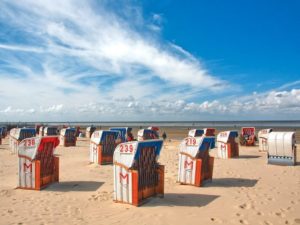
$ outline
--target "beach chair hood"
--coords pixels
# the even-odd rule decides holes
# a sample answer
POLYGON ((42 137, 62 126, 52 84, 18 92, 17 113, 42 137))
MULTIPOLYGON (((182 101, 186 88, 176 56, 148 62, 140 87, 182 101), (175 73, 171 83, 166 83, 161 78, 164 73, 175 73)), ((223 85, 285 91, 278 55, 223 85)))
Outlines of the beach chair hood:
POLYGON ((263 129, 258 132, 258 138, 263 138, 267 139, 270 132, 271 134, 272 130, 271 128, 268 129, 263 129))
POLYGON ((249 136, 255 135, 255 127, 242 127, 242 129, 240 130, 242 130, 241 134, 242 136, 246 135, 250 135, 249 136))
POLYGON ((198 137, 203 135, 204 134, 204 130, 202 129, 193 129, 189 131, 188 136, 191 137, 198 137))
POLYGON ((94 132, 93 133, 91 137, 91 141, 95 143, 96 144, 101 144, 104 139, 105 139, 106 135, 111 134, 113 134, 115 137, 116 140, 119 134, 119 132, 117 131, 101 130, 99 130, 94 132))
POLYGON ((163 140, 147 140, 145 141, 137 141, 122 143, 117 146, 114 152, 114 163, 119 163, 127 167, 127 168, 131 168, 132 167, 135 160, 137 160, 140 154, 141 149, 145 147, 155 147, 155 151, 156 157, 159 157, 160 152, 163 144, 163 140))
POLYGON ((36 157, 39 150, 40 152, 43 148, 43 144, 50 141, 54 143, 54 148, 55 148, 59 145, 59 141, 58 137, 42 137, 44 138, 38 137, 35 137, 31 138, 27 138, 21 141, 18 148, 18 155, 24 157, 29 158, 27 159, 34 160, 36 157))
POLYGON ((232 137, 237 138, 238 136, 238 132, 236 131, 222 131, 224 132, 220 132, 217 136, 217 142, 221 142, 226 143, 228 142, 230 137, 232 137))
POLYGON ((74 128, 63 128, 62 130, 61 128, 60 135, 65 136, 66 136, 67 133, 74 133, 74 137, 76 134, 76 129, 74 128))
POLYGON ((270 132, 268 138, 268 162, 272 164, 294 165, 296 160, 296 143, 295 132, 270 132))
POLYGON ((196 157, 199 151, 205 151, 211 148, 211 147, 215 141, 215 138, 213 137, 206 137, 202 136, 200 137, 188 137, 183 140, 180 145, 180 153, 185 153, 189 155, 194 158, 196 157))
POLYGON ((127 140, 126 141, 127 136, 127 132, 131 132, 132 128, 126 127, 111 127, 113 128, 109 128, 109 130, 114 131, 120 132, 119 133, 119 137, 117 138, 120 138, 122 142, 126 142, 127 140))

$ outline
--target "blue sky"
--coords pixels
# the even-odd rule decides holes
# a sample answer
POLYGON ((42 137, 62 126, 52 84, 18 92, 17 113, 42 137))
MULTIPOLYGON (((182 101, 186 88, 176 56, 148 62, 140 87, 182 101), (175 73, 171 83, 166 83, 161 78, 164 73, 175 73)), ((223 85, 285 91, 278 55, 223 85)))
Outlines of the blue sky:
POLYGON ((162 1, 147 0, 93 1, 67 1, 1 0, 0 8, 0 121, 22 121, 127 120, 229 120, 300 119, 300 28, 299 1, 195 1, 187 2, 166 0, 162 1))

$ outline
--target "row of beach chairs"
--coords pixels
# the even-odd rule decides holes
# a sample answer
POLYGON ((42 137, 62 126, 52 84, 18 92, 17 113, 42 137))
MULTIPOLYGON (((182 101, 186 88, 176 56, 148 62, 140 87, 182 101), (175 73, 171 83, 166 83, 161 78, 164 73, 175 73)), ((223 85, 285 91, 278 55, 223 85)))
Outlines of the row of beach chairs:
MULTIPOLYGON (((138 132, 139 141, 127 141, 128 135, 132 129, 124 128, 112 128, 107 131, 102 130, 93 132, 91 136, 90 145, 90 162, 103 165, 113 163, 114 185, 114 201, 127 203, 135 205, 139 205, 143 203, 146 198, 153 196, 163 196, 164 192, 164 166, 159 164, 157 160, 162 149, 163 140, 159 139, 158 130, 150 127, 146 132, 138 132), (153 135, 144 134, 153 129, 153 135)), ((60 131, 60 136, 41 136, 35 137, 35 129, 25 128, 11 130, 10 135, 11 140, 17 139, 17 150, 19 158, 19 188, 39 190, 51 183, 59 181, 59 158, 54 155, 54 150, 60 143, 65 146, 71 146, 68 140, 73 140, 76 144, 76 128, 65 128, 60 131)), ((217 144, 215 144, 215 129, 211 128, 204 129, 196 129, 189 131, 188 137, 183 140, 179 147, 179 152, 178 175, 177 181, 181 184, 188 184, 197 186, 201 186, 206 180, 211 180, 213 175, 214 158, 209 154, 209 150, 217 147, 217 154, 219 158, 225 159, 239 156, 238 131, 226 131, 220 132, 217 136, 217 144)), ((296 153, 296 144, 294 132, 273 132, 272 129, 266 129, 258 132, 259 149, 268 152, 268 163, 273 164, 295 165, 296 153)), ((240 135, 251 136, 252 129, 246 128, 243 133, 243 127, 240 135)), ((15 148, 14 144, 11 145, 15 148)))

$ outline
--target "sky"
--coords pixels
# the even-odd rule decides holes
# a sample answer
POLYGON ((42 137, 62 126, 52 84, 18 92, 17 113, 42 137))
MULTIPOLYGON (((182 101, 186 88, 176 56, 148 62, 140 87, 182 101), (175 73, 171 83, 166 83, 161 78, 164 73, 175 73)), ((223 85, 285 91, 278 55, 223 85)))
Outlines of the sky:
POLYGON ((230 1, 128 0, 88 0, 84 1, 74 0, 0 0, 0 121, 146 121, 259 120, 300 120, 300 2, 296 0, 284 1, 234 0, 230 1))

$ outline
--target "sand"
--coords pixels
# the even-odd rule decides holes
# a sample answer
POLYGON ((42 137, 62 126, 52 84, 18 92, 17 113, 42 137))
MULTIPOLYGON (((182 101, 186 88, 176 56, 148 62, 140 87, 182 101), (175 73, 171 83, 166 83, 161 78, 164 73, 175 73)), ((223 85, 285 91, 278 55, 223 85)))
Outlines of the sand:
MULTIPOLYGON (((203 188, 176 184, 178 159, 178 149, 179 141, 173 140, 166 142, 159 161, 166 166, 165 183, 165 198, 152 198, 145 204, 140 207, 135 207, 130 205, 114 203, 112 199, 113 187, 112 165, 101 166, 89 164, 88 159, 89 154, 88 147, 89 143, 88 139, 80 139, 75 147, 58 147, 57 152, 60 157, 60 182, 51 185, 41 191, 33 191, 16 189, 18 176, 17 171, 17 156, 10 153, 7 137, 0 146, 0 224, 132 224, 146 225, 187 224, 300 224, 300 165, 291 167, 270 165, 266 164, 266 153, 258 151, 258 147, 240 147, 240 158, 227 160, 215 159, 213 179, 212 183, 206 183, 203 188)), ((210 154, 215 155, 215 149, 210 154)))

